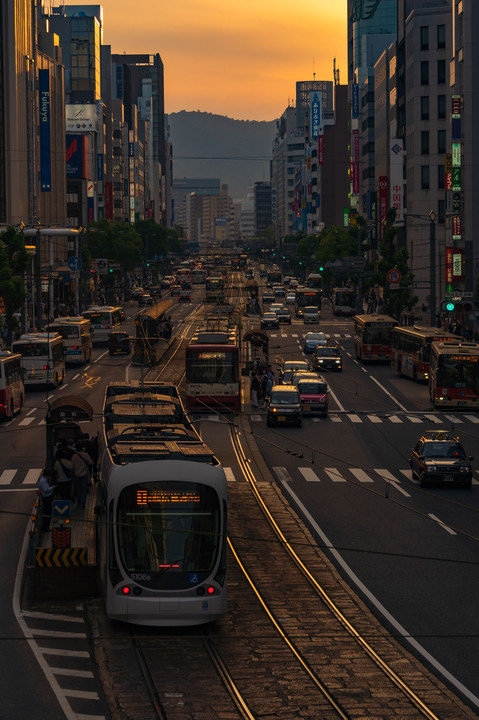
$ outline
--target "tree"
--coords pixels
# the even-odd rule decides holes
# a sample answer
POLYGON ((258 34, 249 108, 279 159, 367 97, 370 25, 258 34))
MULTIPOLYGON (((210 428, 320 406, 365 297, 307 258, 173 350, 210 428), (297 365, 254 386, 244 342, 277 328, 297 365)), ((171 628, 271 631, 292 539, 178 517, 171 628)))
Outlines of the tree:
POLYGON ((87 230, 83 247, 83 259, 85 266, 89 264, 92 258, 106 258, 110 261, 119 263, 122 270, 132 270, 141 265, 143 252, 141 239, 133 226, 125 222, 112 223, 104 219, 100 221, 91 223, 87 230))
POLYGON ((382 243, 378 246, 381 258, 377 264, 377 268, 371 280, 372 284, 376 284, 383 288, 383 312, 398 319, 403 311, 409 309, 418 301, 417 297, 412 295, 411 289, 414 277, 407 264, 409 256, 406 248, 398 249, 396 237, 399 229, 393 226, 397 215, 395 208, 390 208, 387 214, 382 243), (402 274, 398 289, 391 289, 387 277, 387 272, 392 269, 396 269, 402 274))
POLYGON ((21 307, 26 297, 24 274, 29 264, 29 256, 25 248, 24 238, 22 233, 13 227, 8 227, 6 231, 0 235, 0 296, 3 300, 4 308, 4 322, 7 329, 7 344, 11 344, 12 332, 18 328, 18 321, 14 315, 21 307))

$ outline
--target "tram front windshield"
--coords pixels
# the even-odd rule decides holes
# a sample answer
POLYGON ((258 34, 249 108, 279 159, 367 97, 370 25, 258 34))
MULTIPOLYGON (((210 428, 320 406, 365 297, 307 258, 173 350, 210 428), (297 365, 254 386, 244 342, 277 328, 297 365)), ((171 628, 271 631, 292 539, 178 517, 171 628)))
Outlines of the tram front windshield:
POLYGON ((229 352, 217 351, 205 351, 189 355, 187 366, 187 380, 194 383, 231 383, 237 381, 236 370, 233 360, 233 354, 229 352))
POLYGON ((174 577, 175 586, 191 587, 193 573, 199 582, 208 576, 214 567, 222 541, 220 534, 221 516, 219 498, 213 488, 193 482, 157 481, 132 485, 121 492, 118 501, 118 546, 121 562, 126 572, 150 581, 151 586, 169 586, 168 578, 174 577))

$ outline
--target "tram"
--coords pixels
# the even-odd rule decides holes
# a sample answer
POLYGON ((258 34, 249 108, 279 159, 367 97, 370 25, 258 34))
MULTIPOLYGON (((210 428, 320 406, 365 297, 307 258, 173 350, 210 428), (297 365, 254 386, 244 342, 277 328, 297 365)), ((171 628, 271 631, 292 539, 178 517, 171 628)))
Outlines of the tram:
POLYGON ((228 321, 211 321, 197 331, 186 349, 186 406, 188 410, 196 412, 239 412, 240 408, 239 340, 237 328, 229 325, 228 321))
POLYGON ((136 625, 155 626, 191 626, 212 622, 225 614, 227 597, 226 576, 226 536, 227 480, 219 461, 202 441, 185 414, 175 386, 154 382, 139 386, 115 382, 107 386, 103 410, 103 425, 100 438, 100 485, 101 503, 97 510, 100 584, 105 601, 107 616, 136 625))

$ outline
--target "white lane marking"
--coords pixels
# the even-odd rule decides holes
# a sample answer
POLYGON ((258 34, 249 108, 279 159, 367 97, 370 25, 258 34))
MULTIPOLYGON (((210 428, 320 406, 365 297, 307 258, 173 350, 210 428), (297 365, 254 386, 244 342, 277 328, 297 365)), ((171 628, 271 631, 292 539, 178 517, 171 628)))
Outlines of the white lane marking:
POLYGON ((423 423, 423 419, 415 416, 409 416, 408 414, 407 419, 412 423, 423 423))
POLYGON ((308 482, 320 482, 320 479, 312 469, 308 467, 298 467, 298 471, 303 475, 304 479, 308 482))
POLYGON ((361 367, 361 369, 364 373, 368 373, 369 372, 365 369, 367 368, 361 367))
POLYGON ((64 390, 68 385, 68 383, 64 383, 57 389, 62 390, 64 390))
POLYGON ((288 484, 284 483, 284 488, 309 522, 337 562, 343 569, 346 574, 357 587, 377 609, 386 620, 396 631, 417 652, 462 694, 471 700, 475 706, 479 706, 479 698, 474 694, 458 680, 425 649, 419 642, 414 639, 409 630, 399 623, 395 618, 373 594, 351 569, 312 516, 308 510, 296 495, 288 484))
POLYGON ((28 425, 36 419, 33 417, 26 417, 21 421, 19 422, 19 426, 26 426, 28 425))
POLYGON ((344 483, 348 481, 344 478, 337 469, 337 468, 332 467, 330 468, 324 468, 324 471, 333 482, 340 482, 344 483))
POLYGON ((347 416, 353 424, 354 423, 362 423, 362 419, 356 414, 347 414, 347 416))
POLYGON ((236 480, 235 476, 231 467, 224 467, 223 469, 228 482, 235 482, 236 480))
POLYGON ((398 407, 399 407, 405 412, 407 412, 407 409, 389 392, 375 377, 371 376, 370 375, 371 380, 372 380, 390 397, 398 407))
POLYGON ((343 421, 342 420, 338 415, 334 414, 329 414, 329 417, 331 421, 335 423, 339 423, 343 421))
MULTIPOLYGON (((94 359, 93 364, 97 363, 97 362, 105 356, 109 351, 107 350, 95 360, 94 359)), ((83 370, 88 370, 90 366, 88 366, 83 370)))
POLYGON ((402 420, 398 417, 394 415, 390 415, 388 419, 393 423, 402 423, 402 420))
POLYGON ((75 375, 72 379, 72 380, 76 380, 79 376, 80 378, 80 374, 82 373, 79 373, 75 375))
POLYGON ((436 424, 442 424, 443 422, 443 420, 436 415, 430 414, 424 414, 424 417, 436 424))
POLYGON ((367 416, 372 423, 382 423, 382 419, 375 415, 367 415, 367 416))
POLYGON ((287 483, 292 482, 292 478, 290 474, 288 472, 285 467, 274 467, 272 468, 276 475, 278 479, 281 483, 287 483))
POLYGON ((25 414, 28 416, 30 415, 37 410, 37 408, 33 408, 27 413, 25 414))
POLYGON ((479 417, 478 419, 475 415, 469 414, 464 414, 464 417, 468 418, 472 423, 479 423, 479 417))
POLYGON ((399 472, 403 474, 408 480, 414 482, 412 483, 418 484, 417 480, 414 478, 412 478, 412 473, 411 469, 406 469, 408 470, 400 470, 399 472))
POLYGON ((453 415, 445 415, 445 417, 452 423, 457 424, 461 424, 464 422, 461 419, 453 415))
POLYGON ((291 337, 296 338, 298 337, 298 334, 292 334, 291 337))
POLYGON ((385 469, 375 469, 374 470, 381 478, 390 482, 390 484, 394 486, 396 490, 397 490, 401 493, 406 497, 412 497, 409 493, 400 486, 400 481, 395 478, 389 470, 385 469))
POLYGON ((262 418, 262 416, 258 414, 252 414, 251 413, 250 418, 251 421, 260 422, 262 418))
MULTIPOLYGON (((85 367, 84 370, 85 371, 89 369, 90 367, 90 365, 89 365, 85 367)), ((106 353, 107 352, 103 353, 106 354, 106 353)), ((95 360, 94 362, 96 362, 95 360)))
POLYGON ((365 471, 359 468, 349 468, 350 472, 360 481, 358 482, 366 483, 370 483, 374 482, 365 471))
POLYGON ((11 483, 13 479, 17 472, 17 469, 5 469, 0 476, 0 485, 7 485, 11 483))
POLYGON ((330 395, 334 400, 338 406, 338 407, 341 411, 345 412, 345 409, 339 400, 339 399, 331 388, 330 386, 329 389, 329 393, 330 395))
POLYGON ((23 481, 22 485, 33 485, 37 483, 39 479, 42 468, 34 468, 28 470, 23 481))
POLYGON ((349 334, 345 334, 344 337, 346 338, 350 338, 353 337, 349 334))
POLYGON ((436 516, 432 514, 428 514, 428 516, 436 522, 445 530, 450 534, 452 535, 456 535, 457 533, 449 527, 436 516))
POLYGON ((85 670, 71 669, 63 668, 51 667, 52 672, 56 675, 60 675, 65 676, 82 678, 87 679, 94 678, 93 672, 85 670))

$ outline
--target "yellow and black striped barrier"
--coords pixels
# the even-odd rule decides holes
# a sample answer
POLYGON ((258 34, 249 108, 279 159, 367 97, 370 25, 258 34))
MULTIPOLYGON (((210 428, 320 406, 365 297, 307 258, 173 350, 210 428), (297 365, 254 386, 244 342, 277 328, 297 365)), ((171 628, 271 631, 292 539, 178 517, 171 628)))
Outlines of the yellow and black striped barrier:
POLYGON ((35 558, 37 567, 48 568, 82 567, 88 565, 88 548, 37 548, 35 558))

